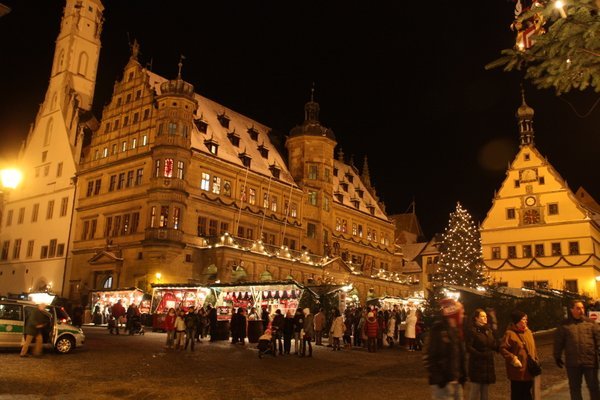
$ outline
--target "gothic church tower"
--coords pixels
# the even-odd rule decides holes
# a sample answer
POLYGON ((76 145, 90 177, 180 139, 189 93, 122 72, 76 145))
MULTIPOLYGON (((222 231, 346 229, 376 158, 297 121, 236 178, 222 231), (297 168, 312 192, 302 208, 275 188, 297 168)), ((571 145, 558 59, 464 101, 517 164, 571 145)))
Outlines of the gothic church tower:
POLYGON ((0 238, 0 293, 15 293, 48 289, 61 295, 68 284, 65 280, 70 261, 69 257, 74 208, 77 168, 81 155, 84 131, 94 128, 95 121, 90 114, 94 92, 100 49, 100 35, 102 27, 104 6, 100 0, 67 0, 55 46, 55 51, 47 91, 31 129, 21 148, 18 161, 23 177, 22 184, 8 195, 0 238))

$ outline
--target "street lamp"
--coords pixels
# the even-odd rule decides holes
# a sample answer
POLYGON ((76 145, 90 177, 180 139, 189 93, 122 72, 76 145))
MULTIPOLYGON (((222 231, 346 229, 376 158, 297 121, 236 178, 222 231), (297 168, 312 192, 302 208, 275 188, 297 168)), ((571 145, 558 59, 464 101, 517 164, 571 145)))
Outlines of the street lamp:
POLYGON ((22 174, 19 170, 11 168, 12 169, 4 169, 0 171, 0 180, 3 188, 15 189, 20 183, 22 179, 22 174))

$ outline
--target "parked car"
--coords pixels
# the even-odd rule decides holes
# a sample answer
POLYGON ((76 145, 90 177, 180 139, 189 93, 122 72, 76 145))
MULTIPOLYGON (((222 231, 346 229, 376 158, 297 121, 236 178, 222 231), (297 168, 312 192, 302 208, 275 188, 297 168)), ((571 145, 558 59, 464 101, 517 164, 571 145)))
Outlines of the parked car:
MULTIPOLYGON (((31 313, 38 306, 34 302, 21 300, 0 300, 0 347, 5 348, 18 348, 22 346, 24 335, 24 329, 25 321, 31 313)), ((44 347, 51 347, 57 352, 63 354, 71 352, 74 348, 83 346, 85 340, 85 336, 82 330, 72 325, 71 320, 69 316, 62 307, 48 305, 45 310, 51 315, 51 321, 44 333, 44 347)))

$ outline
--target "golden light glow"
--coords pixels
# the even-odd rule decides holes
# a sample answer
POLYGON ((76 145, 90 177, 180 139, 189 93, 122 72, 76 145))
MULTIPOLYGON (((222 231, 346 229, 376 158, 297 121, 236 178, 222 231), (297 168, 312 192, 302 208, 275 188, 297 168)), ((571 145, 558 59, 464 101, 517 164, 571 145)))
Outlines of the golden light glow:
POLYGON ((161 279, 162 275, 160 272, 157 272, 155 275, 156 279, 159 280, 161 279))
POLYGON ((0 171, 0 178, 2 187, 7 188, 13 189, 17 187, 20 183, 22 179, 22 174, 19 170, 15 169, 5 169, 0 171))

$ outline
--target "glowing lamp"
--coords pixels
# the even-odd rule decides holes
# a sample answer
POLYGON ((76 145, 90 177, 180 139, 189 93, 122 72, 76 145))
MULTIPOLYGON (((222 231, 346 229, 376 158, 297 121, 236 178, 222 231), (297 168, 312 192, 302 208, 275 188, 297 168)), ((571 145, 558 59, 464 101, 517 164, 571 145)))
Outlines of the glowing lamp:
POLYGON ((1 183, 4 188, 8 188, 13 189, 17 187, 20 183, 22 179, 22 174, 19 170, 15 169, 6 169, 1 171, 0 172, 0 177, 1 183))

